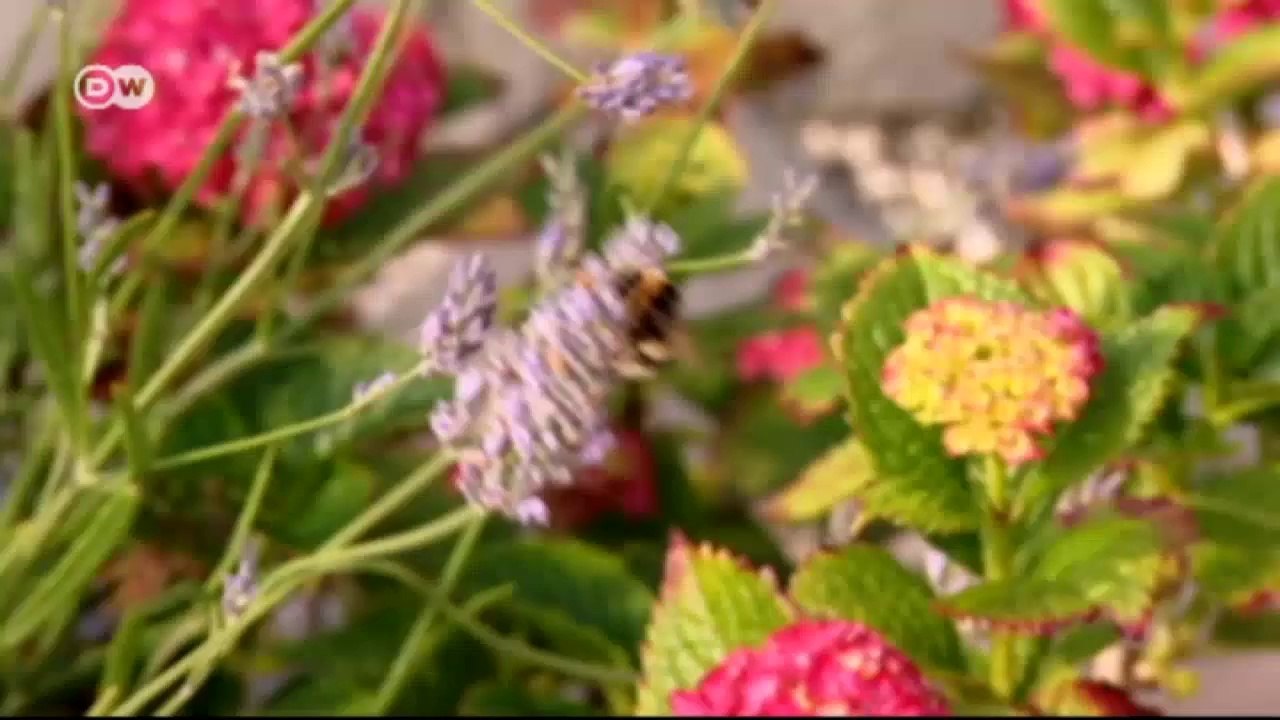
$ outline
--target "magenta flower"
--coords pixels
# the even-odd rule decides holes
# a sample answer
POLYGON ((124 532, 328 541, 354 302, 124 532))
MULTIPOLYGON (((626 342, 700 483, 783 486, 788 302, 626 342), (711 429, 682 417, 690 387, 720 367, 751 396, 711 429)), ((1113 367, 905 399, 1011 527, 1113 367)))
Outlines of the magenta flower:
POLYGON ((768 380, 778 382, 787 382, 821 365, 825 360, 822 337, 813 326, 803 326, 790 329, 765 332, 748 339, 740 344, 737 353, 737 369, 740 380, 749 381, 768 380))
MULTIPOLYGON (((316 13, 317 0, 125 0, 90 62, 113 66, 133 64, 146 68, 155 79, 156 91, 151 103, 140 109, 81 109, 88 152, 103 161, 113 177, 147 198, 175 190, 191 172, 212 140, 223 117, 242 98, 232 78, 253 76, 261 53, 278 52, 316 13)), ((297 192, 299 166, 310 171, 334 132, 341 111, 347 104, 382 23, 382 13, 358 9, 349 13, 314 50, 300 60, 300 83, 282 119, 248 122, 239 140, 242 154, 258 154, 262 161, 247 182, 241 216, 248 223, 262 222, 264 211, 287 204, 297 192), (262 142, 260 154, 243 150, 251 141, 262 142)), ((402 181, 410 172, 421 136, 440 105, 444 91, 443 67, 426 29, 418 26, 409 33, 383 89, 357 139, 377 156, 370 182, 384 186, 402 181)), ((199 190, 195 200, 204 207, 213 207, 229 194, 237 168, 237 154, 233 148, 218 160, 208 181, 199 190)), ((370 191, 368 184, 339 191, 329 203, 326 219, 334 222, 362 205, 370 191)))
POLYGON ((671 701, 674 716, 949 716, 951 712, 945 699, 931 687, 914 663, 875 631, 858 623, 839 620, 825 621, 800 621, 774 633, 761 648, 739 648, 702 679, 696 689, 673 692, 671 701))
POLYGON ((1080 110, 1092 111, 1118 106, 1131 110, 1144 120, 1159 123, 1172 115, 1172 108, 1159 90, 1135 73, 1103 65, 1085 52, 1065 43, 1060 43, 1051 52, 1050 67, 1063 83, 1068 100, 1080 110))

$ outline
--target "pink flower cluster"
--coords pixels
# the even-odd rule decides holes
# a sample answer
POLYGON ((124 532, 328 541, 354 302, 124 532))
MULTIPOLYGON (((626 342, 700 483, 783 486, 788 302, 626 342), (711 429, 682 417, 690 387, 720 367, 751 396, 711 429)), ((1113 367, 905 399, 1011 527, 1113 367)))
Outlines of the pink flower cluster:
MULTIPOLYGON (((252 77, 258 52, 281 50, 317 12, 318 0, 126 0, 90 61, 110 66, 141 65, 155 78, 156 91, 151 103, 140 109, 81 109, 88 152, 102 161, 115 179, 147 198, 174 190, 188 177, 215 136, 220 122, 240 97, 228 82, 234 75, 252 77)), ((382 24, 382 12, 352 10, 324 41, 336 50, 309 52, 301 61, 303 79, 300 93, 285 117, 271 124, 260 164, 249 180, 242 208, 245 222, 260 222, 266 209, 283 206, 296 194, 299 180, 290 167, 312 164, 332 136, 382 24)), ((381 94, 362 129, 360 139, 378 154, 374 182, 385 185, 400 182, 410 172, 422 134, 444 99, 444 69, 425 27, 415 27, 407 36, 381 94)), ((197 203, 210 208, 228 195, 237 167, 234 151, 219 158, 208 181, 198 190, 197 203)), ((367 187, 357 187, 332 198, 325 219, 336 221, 361 205, 369 194, 367 187)))
POLYGON ((945 699, 931 687, 911 660, 872 629, 855 622, 804 620, 777 631, 760 648, 738 648, 702 679, 696 689, 674 692, 670 701, 675 716, 947 716, 952 714, 945 699))
POLYGON ((737 353, 737 371, 740 378, 746 381, 768 380, 778 382, 787 382, 822 364, 825 360, 822 337, 813 326, 803 326, 790 329, 765 332, 748 339, 739 346, 737 353))
MULTIPOLYGON (((1005 0, 1006 25, 1013 30, 1031 32, 1046 36, 1051 43, 1050 67, 1063 83, 1068 99, 1079 109, 1091 111, 1117 106, 1132 110, 1145 120, 1156 122, 1166 120, 1174 112, 1168 100, 1160 91, 1137 73, 1101 64, 1086 52, 1063 39, 1052 35, 1045 17, 1036 0, 1005 0)), ((1280 19, 1280 0, 1245 0, 1227 5, 1208 25, 1186 50, 1192 60, 1202 60, 1216 48, 1259 25, 1280 19)))
MULTIPOLYGON (((739 378, 747 382, 758 381, 787 382, 823 364, 825 357, 822 336, 813 325, 803 325, 783 330, 773 330, 758 334, 742 342, 737 349, 736 364, 739 378)), ((813 302, 810 292, 810 275, 806 270, 796 269, 783 274, 774 285, 772 299, 775 306, 786 313, 803 314, 812 309, 813 302)))

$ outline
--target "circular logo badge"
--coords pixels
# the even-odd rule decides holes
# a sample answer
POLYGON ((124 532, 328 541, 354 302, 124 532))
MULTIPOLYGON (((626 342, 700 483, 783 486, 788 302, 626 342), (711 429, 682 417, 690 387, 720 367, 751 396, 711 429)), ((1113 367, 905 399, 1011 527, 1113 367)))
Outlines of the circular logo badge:
POLYGON ((116 90, 115 72, 110 67, 98 64, 94 64, 85 67, 76 74, 73 83, 73 93, 78 103, 89 110, 100 110, 109 107, 113 104, 116 90))

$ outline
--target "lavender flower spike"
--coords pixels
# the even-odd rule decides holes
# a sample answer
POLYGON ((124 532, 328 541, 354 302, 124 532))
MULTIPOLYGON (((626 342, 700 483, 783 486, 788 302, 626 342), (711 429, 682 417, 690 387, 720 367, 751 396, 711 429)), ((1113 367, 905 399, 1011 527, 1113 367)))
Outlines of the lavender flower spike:
POLYGON ((662 106, 687 102, 693 95, 692 83, 683 58, 649 52, 641 52, 620 58, 612 63, 597 67, 591 78, 577 90, 580 99, 595 110, 620 117, 623 121, 630 122, 646 117, 662 106))
MULTIPOLYGON (((556 290, 534 307, 522 327, 493 334, 469 355, 465 368, 456 372, 455 397, 434 409, 430 422, 438 440, 458 455, 458 486, 468 501, 528 525, 546 525, 548 510, 541 496, 547 489, 571 484, 578 468, 599 459, 609 446, 607 398, 618 382, 617 361, 626 350, 626 305, 609 277, 639 256, 657 262, 680 246, 673 230, 637 219, 609 242, 614 261, 589 252, 583 257, 571 283, 556 290)), ((444 320, 455 316, 449 307, 462 304, 458 299, 448 299, 433 316, 431 337, 438 337, 444 320)))
POLYGON ((276 54, 264 51, 255 56, 255 72, 249 80, 234 74, 228 85, 241 94, 240 109, 248 116, 259 120, 276 118, 285 113, 291 108, 301 89, 303 78, 303 67, 297 63, 283 64, 276 54))
POLYGON ((494 322, 497 304, 497 275, 483 255, 474 255, 455 266, 448 279, 444 297, 440 305, 427 316, 420 330, 420 351, 432 359, 435 368, 448 373, 459 373, 467 360, 481 349, 494 322))

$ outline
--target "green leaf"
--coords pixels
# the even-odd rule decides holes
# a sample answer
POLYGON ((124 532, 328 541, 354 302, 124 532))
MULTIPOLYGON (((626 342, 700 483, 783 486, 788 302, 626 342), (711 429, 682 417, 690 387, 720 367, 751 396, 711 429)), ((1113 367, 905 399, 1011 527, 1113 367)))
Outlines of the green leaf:
POLYGON ((1063 665, 1076 666, 1093 658, 1120 638, 1120 630, 1112 624, 1103 623, 1084 625, 1067 630, 1054 638, 1050 650, 1050 660, 1063 665))
POLYGON ((1198 112, 1231 102, 1240 96, 1251 92, 1280 77, 1280 26, 1262 23, 1258 28, 1235 39, 1213 55, 1195 74, 1187 86, 1179 89, 1175 101, 1184 112, 1198 112))
POLYGON ((573 540, 544 538, 481 548, 469 564, 462 586, 474 591, 510 584, 514 593, 512 600, 516 605, 547 613, 554 613, 577 625, 597 631, 617 646, 633 653, 639 649, 653 602, 649 589, 631 574, 620 558, 598 547, 573 540))
POLYGON ((1213 638, 1214 644, 1226 648, 1261 648, 1272 649, 1280 647, 1280 613, 1265 613, 1253 615, 1245 615, 1228 611, 1215 625, 1213 638))
POLYGON ((946 454, 939 430, 920 426, 909 413, 885 396, 880 381, 885 357, 904 340, 904 323, 913 312, 947 297, 967 296, 1027 303, 1027 297, 1012 283, 917 247, 902 255, 886 260, 866 278, 858 295, 845 307, 842 326, 834 342, 838 361, 844 365, 848 387, 851 425, 872 456, 878 475, 886 479, 872 487, 874 496, 866 499, 885 517, 927 523, 919 528, 930 531, 973 529, 978 516, 970 498, 965 463, 946 454))
POLYGON ((791 615, 787 602, 779 593, 773 576, 752 571, 726 553, 706 546, 694 548, 677 533, 668 551, 663 587, 648 630, 642 657, 642 674, 635 713, 638 717, 669 714, 669 697, 673 691, 695 687, 705 674, 738 648, 758 645, 789 622, 791 615))
POLYGON ((1091 243, 1068 241, 1060 241, 1051 244, 1037 257, 1033 273, 1028 273, 1027 282, 1031 290, 1051 304, 1064 306, 1076 310, 1091 326, 1098 327, 1126 323, 1132 318, 1131 290, 1120 264, 1108 251, 1091 243))
POLYGON ((140 501, 137 492, 132 486, 99 484, 80 491, 87 495, 101 495, 101 501, 93 512, 91 520, 52 567, 41 574, 30 591, 25 593, 21 603, 6 619, 0 634, 0 647, 13 649, 25 641, 45 623, 78 601, 101 567, 128 537, 140 501))
POLYGON ((1235 474, 1209 478, 1184 501, 1194 509, 1201 537, 1225 545, 1234 545, 1256 551, 1263 548, 1280 546, 1280 472, 1273 468, 1259 468, 1235 474))
MULTIPOLYGON (((351 403, 356 386, 373 380, 385 372, 404 372, 419 362, 421 357, 414 349, 394 341, 374 338, 345 337, 326 342, 314 352, 291 364, 281 377, 278 368, 271 376, 282 378, 271 383, 260 396, 241 398, 247 405, 246 414, 256 419, 262 429, 283 427, 340 410, 351 403)), ((380 401, 365 408, 353 419, 333 428, 303 435, 284 446, 284 456, 307 461, 331 457, 353 442, 406 429, 424 429, 426 415, 437 401, 445 397, 451 383, 440 377, 419 377, 414 379, 391 400, 380 401)))
POLYGON ((487 69, 472 65, 455 65, 449 67, 448 80, 440 113, 444 117, 464 111, 474 106, 497 98, 502 92, 503 82, 501 78, 487 69))
POLYGON ((1059 432, 1054 446, 1045 459, 1031 470, 1025 481, 1024 494, 1018 502, 1044 503, 1077 483, 1136 444, 1163 403, 1174 375, 1173 363, 1181 343, 1191 332, 1196 322, 1196 312, 1183 308, 1164 308, 1104 340, 1105 369, 1094 381, 1091 396, 1080 417, 1059 432))
POLYGON ((835 332, 839 325, 842 308, 856 293, 865 276, 883 259, 883 255, 873 247, 860 243, 842 243, 832 250, 812 272, 811 283, 816 315, 823 333, 835 332))
POLYGON ((744 218, 737 209, 738 195, 737 190, 716 192, 703 197, 694 198, 692 202, 672 209, 662 215, 662 219, 678 233, 681 239, 680 259, 690 259, 714 257, 744 250, 767 223, 767 218, 754 216, 744 218))
POLYGON ((844 375, 835 365, 828 362, 807 371, 785 382, 780 390, 782 402, 789 407, 794 408, 803 414, 812 416, 821 415, 834 409, 842 400, 844 391, 844 375))
POLYGON ((1280 550, 1273 548, 1260 548, 1249 545, 1235 545, 1206 541, 1198 544, 1191 549, 1194 576, 1201 591, 1212 597, 1228 603, 1242 600, 1258 591, 1266 589, 1280 579, 1280 550))
POLYGON ((1280 284, 1259 289, 1247 295, 1219 325, 1220 350, 1229 368, 1247 374, 1265 353, 1280 337, 1280 314, 1275 311, 1280 305, 1280 284))
POLYGON ((749 498, 759 498, 775 492, 802 472, 810 463, 848 435, 848 426, 838 414, 829 414, 807 423, 798 421, 780 407, 776 397, 772 392, 758 392, 750 395, 738 406, 723 433, 716 457, 719 478, 732 493, 749 498))
POLYGON ((1019 569, 1010 580, 980 584, 941 601, 947 612, 962 617, 974 617, 1016 626, 1036 626, 1080 619, 1095 609, 1104 608, 1129 616, 1145 610, 1157 580, 1166 543, 1160 529, 1152 523, 1131 518, 1103 517, 1069 529, 1061 529, 1040 547, 1025 548, 1018 560, 1019 569))
POLYGON ((790 581, 789 595, 804 610, 822 616, 842 618, 866 624, 883 634, 888 641, 920 663, 931 668, 960 671, 965 666, 959 638, 951 622, 934 609, 934 594, 925 580, 902 566, 891 554, 879 548, 863 545, 853 545, 832 554, 818 555, 799 569, 790 581))
POLYGON ((1072 118, 1075 112, 1064 91, 1061 83, 1048 65, 1044 43, 1032 33, 1021 31, 1007 31, 994 38, 991 42, 968 53, 972 65, 993 87, 1010 101, 1020 125, 1031 138, 1040 139, 1058 138, 1070 129, 1072 118))
POLYGON ((277 538, 295 545, 309 548, 317 546, 352 520, 365 508, 373 495, 377 479, 371 470, 358 463, 344 459, 323 467, 328 470, 318 488, 306 487, 309 491, 299 504, 299 511, 292 513, 282 522, 271 523, 277 538))
POLYGON ((773 521, 796 522, 814 519, 823 516, 839 503, 852 497, 874 480, 874 473, 867 450, 856 438, 849 438, 828 450, 806 468, 797 480, 781 492, 768 499, 762 509, 765 517, 773 521))
POLYGON ((546 691, 540 692, 509 681, 494 680, 477 684, 468 690, 461 703, 459 716, 494 717, 578 717, 597 716, 601 714, 586 705, 566 700, 546 691))
POLYGON ((1227 283, 1233 297, 1244 298, 1255 292, 1280 285, 1280 244, 1276 240, 1276 229, 1280 220, 1280 178, 1267 178, 1249 190, 1237 206, 1222 219, 1213 240, 1213 253, 1217 266, 1227 283))
POLYGON ((1212 136, 1207 126, 1201 122, 1186 121, 1171 125, 1156 132, 1141 143, 1131 160, 1120 173, 1120 186, 1125 195, 1136 200, 1151 201, 1167 198, 1180 187, 1190 162, 1196 156, 1212 149, 1212 136))
MULTIPOLYGON (((635 199, 654 198, 661 188, 698 120, 690 116, 654 117, 621 134, 611 145, 605 166, 613 184, 622 188, 635 199)), ((731 134, 719 123, 711 122, 702 126, 684 169, 677 180, 668 202, 702 198, 715 193, 739 190, 744 186, 748 166, 731 134)))

